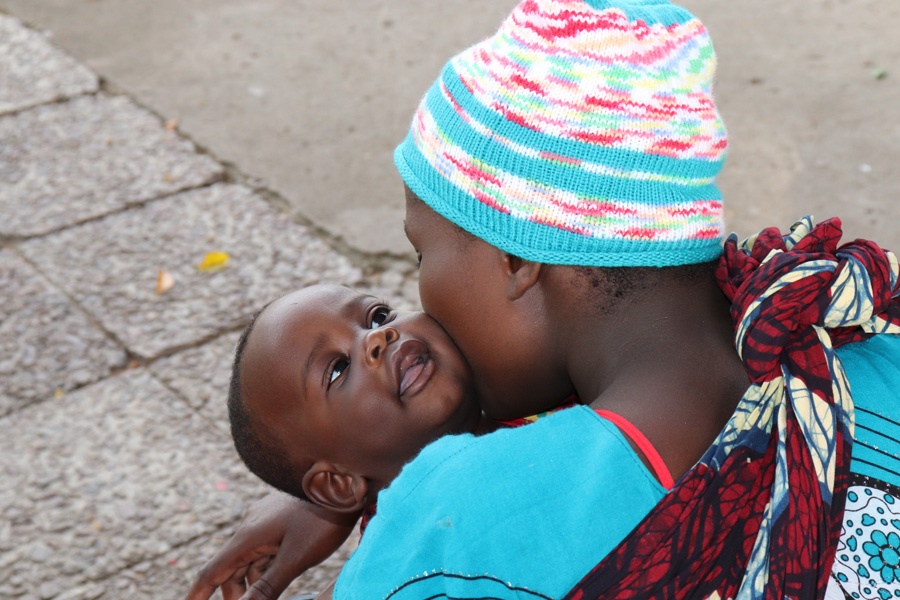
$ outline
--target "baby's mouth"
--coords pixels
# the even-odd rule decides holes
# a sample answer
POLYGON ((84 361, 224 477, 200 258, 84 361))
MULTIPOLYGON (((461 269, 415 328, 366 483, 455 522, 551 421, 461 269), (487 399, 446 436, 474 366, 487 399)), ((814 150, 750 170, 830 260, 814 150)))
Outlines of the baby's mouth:
POLYGON ((407 356, 402 359, 400 364, 400 368, 402 375, 399 388, 400 395, 403 395, 416 381, 424 369, 425 365, 425 356, 407 356))
POLYGON ((424 388, 434 370, 435 364, 425 344, 418 340, 407 340, 398 347, 393 362, 399 397, 412 396, 424 388))

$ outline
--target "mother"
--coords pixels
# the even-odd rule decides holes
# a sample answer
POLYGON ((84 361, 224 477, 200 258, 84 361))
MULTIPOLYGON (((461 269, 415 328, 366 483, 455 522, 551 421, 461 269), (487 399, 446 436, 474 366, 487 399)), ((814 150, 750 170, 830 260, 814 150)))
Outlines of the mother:
MULTIPOLYGON (((670 492, 647 500, 656 506, 626 539, 597 540, 616 549, 573 590, 572 597, 622 596, 773 597, 822 597, 832 574, 848 593, 876 594, 895 586, 890 518, 841 533, 842 522, 870 522, 851 511, 875 508, 854 498, 876 498, 890 512, 900 479, 900 462, 868 448, 897 442, 878 433, 900 425, 900 344, 896 335, 900 330, 897 260, 870 243, 856 243, 838 251, 839 223, 802 224, 787 238, 768 230, 744 248, 729 239, 723 256, 723 208, 715 180, 724 160, 727 135, 711 96, 715 57, 705 27, 689 13, 662 0, 524 0, 494 36, 452 58, 422 102, 394 159, 407 186, 406 234, 420 256, 420 292, 424 308, 444 326, 470 362, 486 413, 501 420, 545 411, 573 392, 594 408, 611 411, 623 428, 643 433, 651 445, 634 453, 646 463, 657 454, 679 484, 670 492), (867 536, 876 550, 860 558, 867 536), (869 556, 867 576, 856 566, 869 556), (879 423, 861 425, 874 412, 879 423)), ((282 536, 270 540, 251 524, 202 572, 189 598, 204 598, 218 585, 238 587, 255 557, 272 555, 282 536)), ((412 543, 377 564, 378 551, 353 559, 353 585, 366 581, 366 569, 394 570, 398 587, 408 579, 403 560, 414 566, 419 549, 412 543)), ((258 598, 274 597, 312 554, 307 547, 293 560, 284 549, 254 589, 258 598)), ((623 486, 646 476, 646 471, 588 456, 598 471, 623 486)), ((482 482, 485 497, 516 483, 501 480, 482 482)), ((540 445, 507 448, 507 452, 540 455, 540 445)), ((289 521, 293 504, 266 516, 289 521)), ((366 542, 388 552, 390 539, 366 542)), ((447 510, 467 511, 446 496, 447 510)), ((617 520, 598 506, 597 519, 617 520)))

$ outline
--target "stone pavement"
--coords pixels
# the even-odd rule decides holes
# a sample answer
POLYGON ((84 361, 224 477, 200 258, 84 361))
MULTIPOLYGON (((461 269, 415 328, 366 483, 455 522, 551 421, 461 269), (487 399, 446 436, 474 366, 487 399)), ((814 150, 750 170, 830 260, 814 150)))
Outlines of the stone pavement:
MULTIPOLYGON (((227 539, 247 504, 266 490, 240 463, 230 443, 224 405, 230 361, 239 330, 264 303, 292 289, 315 282, 339 282, 371 289, 399 306, 415 306, 414 266, 404 260, 372 257, 335 248, 333 240, 288 216, 283 199, 200 149, 168 122, 124 96, 106 90, 94 73, 13 17, 0 14, 0 445, 0 599, 180 598, 200 564, 227 539), (217 272, 202 271, 197 264, 211 251, 228 252, 230 262, 217 272), (160 269, 174 276, 174 286, 163 294, 156 289, 160 269)), ((319 589, 339 568, 340 556, 295 584, 294 591, 319 589)))

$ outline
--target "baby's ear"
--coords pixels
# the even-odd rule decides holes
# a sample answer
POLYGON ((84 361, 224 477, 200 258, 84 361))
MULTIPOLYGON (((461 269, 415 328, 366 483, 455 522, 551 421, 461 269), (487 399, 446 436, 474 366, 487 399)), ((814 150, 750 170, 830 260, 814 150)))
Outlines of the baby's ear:
POLYGON ((316 461, 305 474, 302 481, 303 490, 311 501, 319 506, 338 513, 358 512, 365 507, 368 490, 368 485, 365 478, 354 474, 343 472, 330 463, 323 461, 316 461))

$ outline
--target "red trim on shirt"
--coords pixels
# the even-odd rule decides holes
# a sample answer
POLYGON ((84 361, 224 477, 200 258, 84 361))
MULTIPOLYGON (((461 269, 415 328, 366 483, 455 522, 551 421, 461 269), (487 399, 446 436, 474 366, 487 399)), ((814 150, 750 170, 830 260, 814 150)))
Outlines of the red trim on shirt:
POLYGON ((674 486, 674 480, 668 468, 659 453, 646 436, 632 423, 622 416, 604 409, 595 409, 596 414, 613 423, 640 451, 648 461, 653 472, 664 488, 670 491, 674 486))

